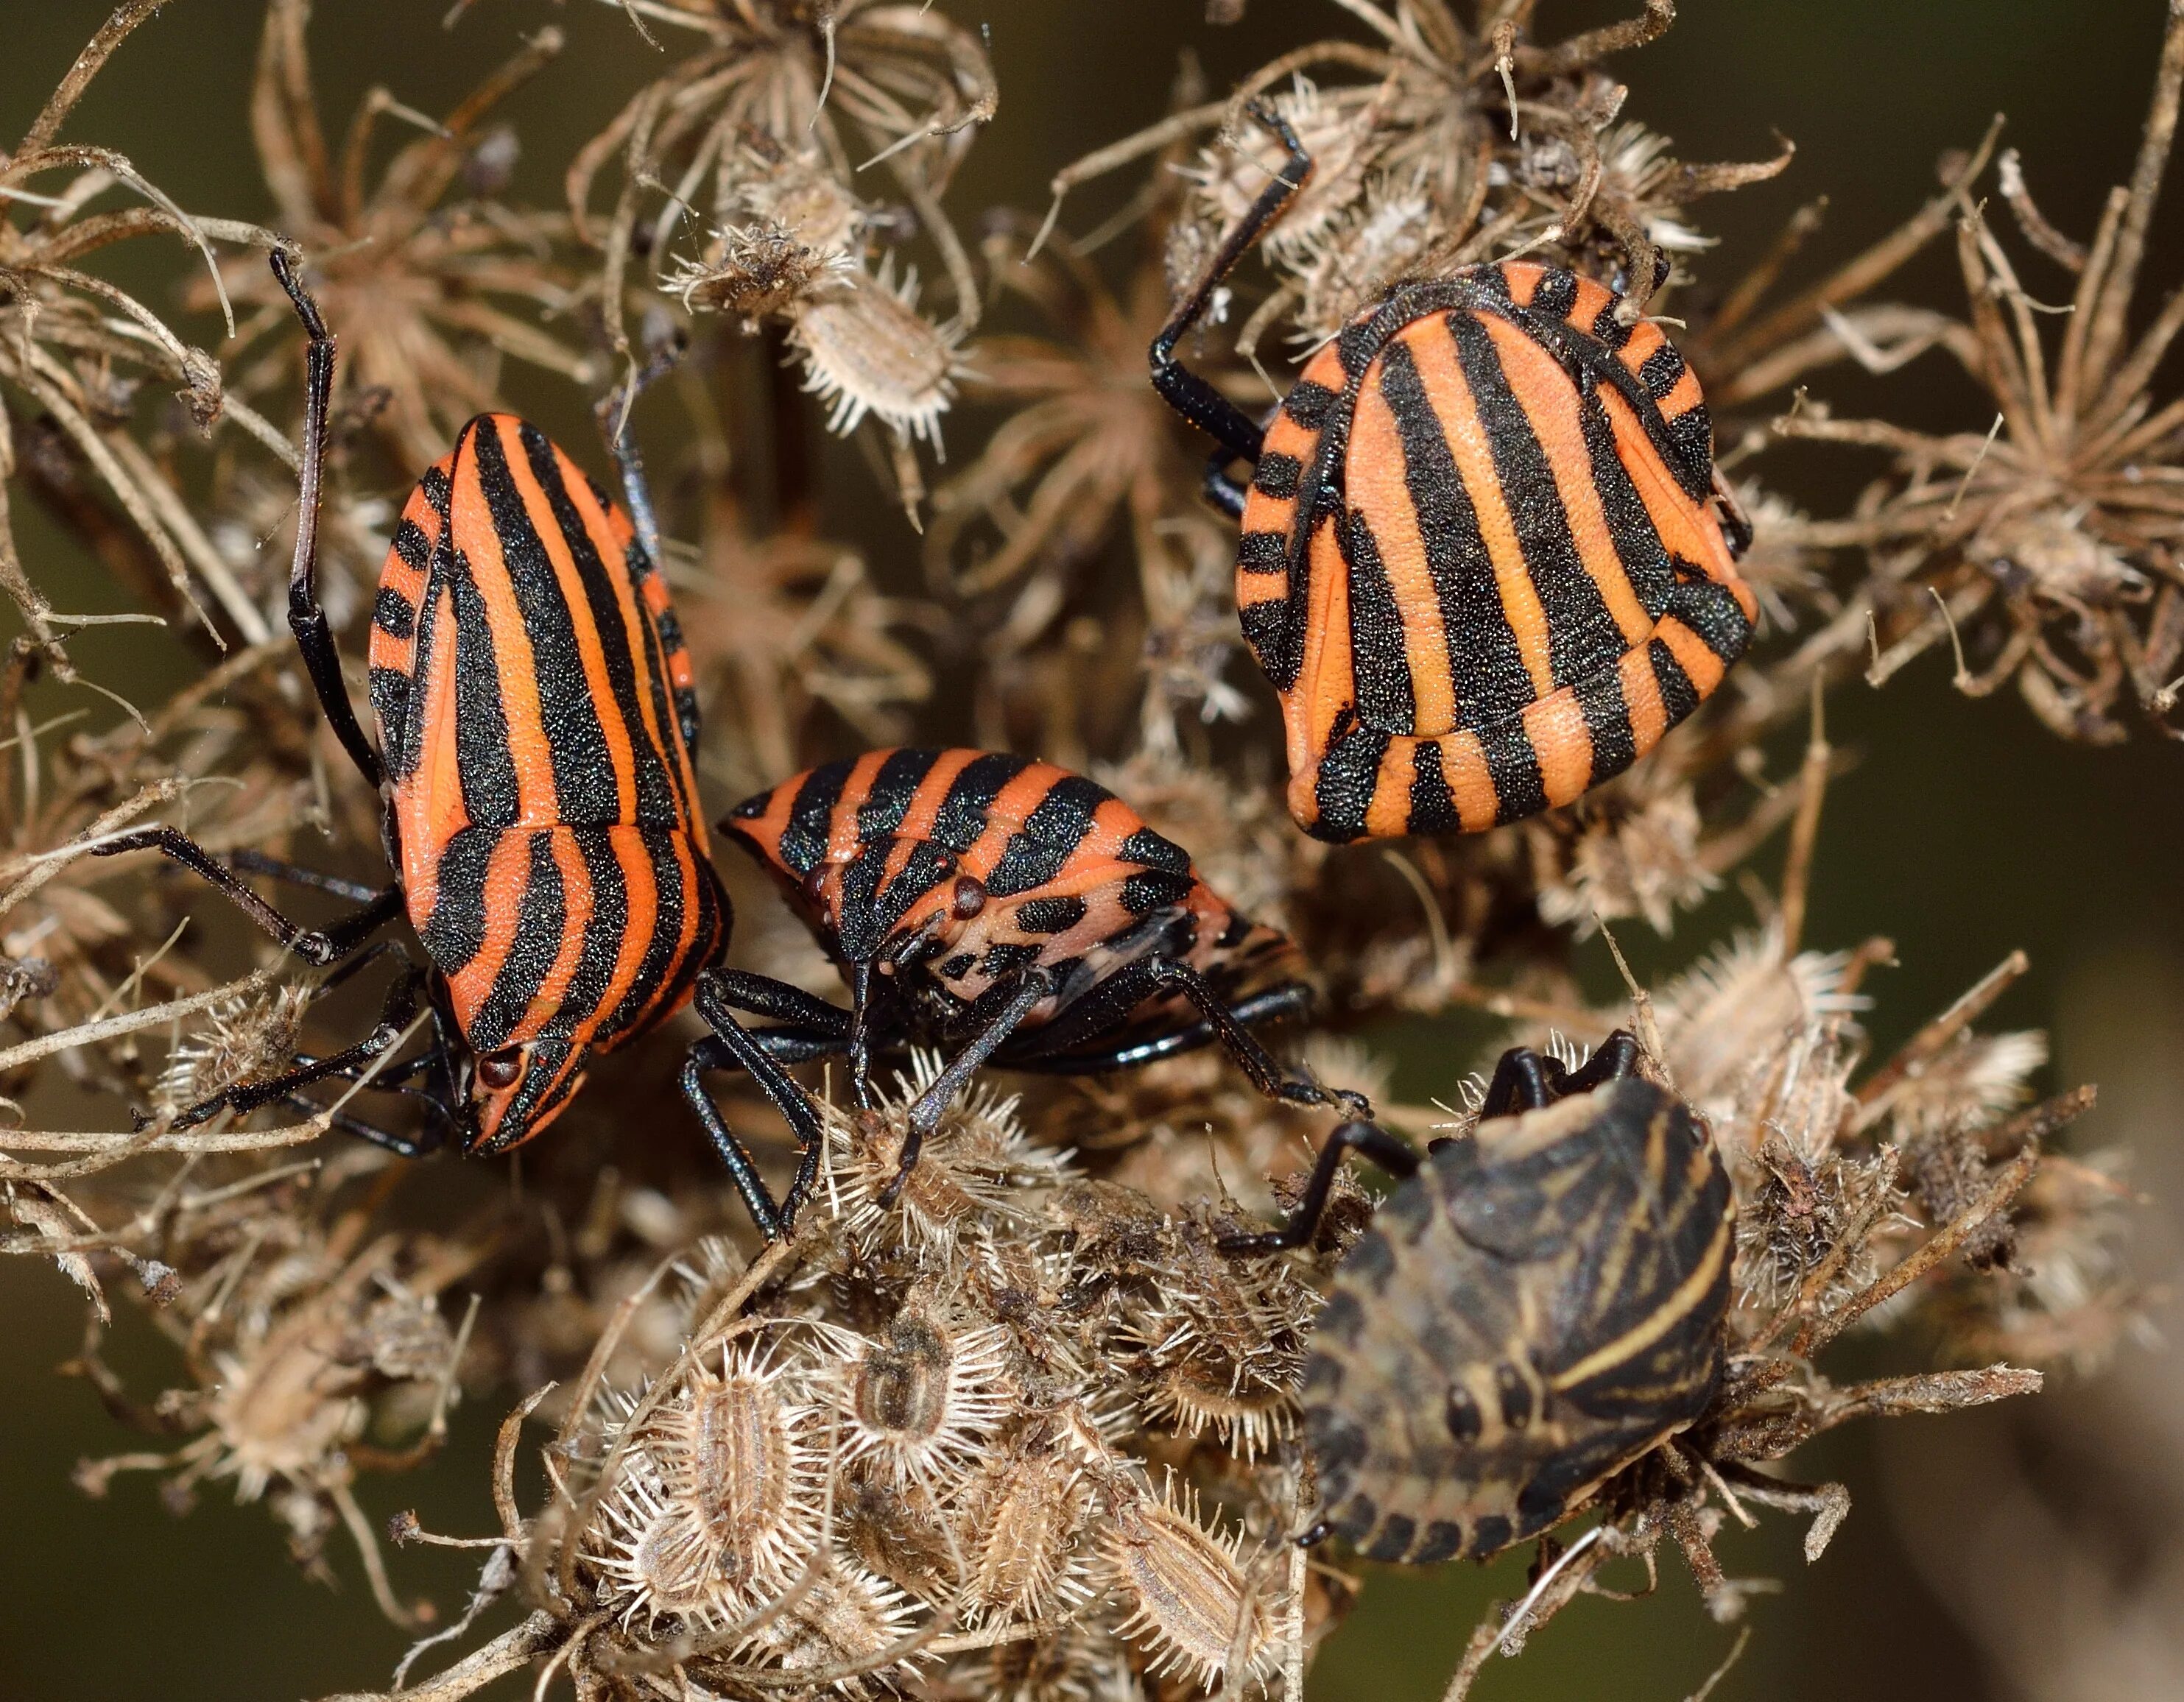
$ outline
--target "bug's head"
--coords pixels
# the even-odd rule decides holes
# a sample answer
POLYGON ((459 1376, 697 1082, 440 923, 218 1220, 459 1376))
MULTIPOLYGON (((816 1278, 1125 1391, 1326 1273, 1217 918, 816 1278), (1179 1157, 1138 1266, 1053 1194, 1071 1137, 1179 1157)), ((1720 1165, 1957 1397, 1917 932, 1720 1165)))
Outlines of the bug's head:
POLYGON ((467 1155, 490 1154, 510 1150, 541 1132, 558 1116, 585 1080, 589 1052, 565 1040, 542 1038, 513 1043, 471 1060, 465 1082, 463 1145, 467 1155))

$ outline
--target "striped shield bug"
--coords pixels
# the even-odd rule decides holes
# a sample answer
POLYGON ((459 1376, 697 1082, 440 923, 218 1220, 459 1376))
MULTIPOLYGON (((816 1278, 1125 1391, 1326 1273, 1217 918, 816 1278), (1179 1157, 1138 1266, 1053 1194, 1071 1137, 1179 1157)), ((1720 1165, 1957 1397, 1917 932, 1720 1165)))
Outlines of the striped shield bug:
POLYGON ((1371 1125, 1346 1125, 1324 1146, 1296 1212, 1282 1229, 1230 1238, 1223 1251, 1254 1254, 1306 1244, 1312 1238, 1345 1154, 1355 1149, 1401 1180, 1335 1271, 1304 1369, 1301 1405, 1327 1516, 1309 1536, 1337 1535, 1371 1560, 1424 1563, 1488 1554, 1546 1530, 1585 1502, 1604 1480, 1701 1417, 1719 1385, 1733 1248, 1733 1192, 1711 1137, 1672 1093, 1635 1074, 1636 1043, 1619 1031, 1579 1069, 1518 1048, 1501 1060, 1469 1138, 1434 1141, 1424 1157, 1371 1125))
POLYGON ((1713 464, 1710 424, 1696 378, 1656 323, 1625 323, 1620 296, 1567 270, 1511 260, 1401 286, 1359 315, 1312 359, 1263 429, 1175 357, 1177 344, 1203 317, 1221 281, 1298 192, 1312 164, 1285 120, 1262 106, 1253 111, 1289 150, 1285 166, 1227 238, 1150 350, 1155 386, 1177 410, 1218 441, 1207 492, 1240 523, 1236 592, 1244 637, 1282 700, 1293 816, 1310 833, 1329 841, 1490 828, 1568 802, 1628 767, 1713 691, 1751 637, 1758 604, 1735 566, 1751 529, 1713 464), (1248 490, 1226 471, 1235 459, 1253 464, 1248 490))
MULTIPOLYGON (((1129 1067, 1214 1043, 1226 1048, 1261 1091, 1286 1104, 1338 1105, 1355 1117, 1370 1115, 1362 1100, 1284 1071, 1250 1032, 1254 1024, 1309 1010, 1310 989, 1280 973, 1292 948, 1277 931, 1248 921, 1199 878, 1189 855, 1103 787, 1049 763, 971 749, 882 749, 800 774, 738 805, 719 826, 777 878, 850 984, 848 1010, 761 978, 716 971, 700 979, 697 1009, 717 1032, 693 1054, 684 1088, 724 1154, 740 1151, 699 1081, 703 1070, 746 1065, 754 1056, 787 1060, 846 1053, 859 1104, 868 1105, 871 1059, 916 1044, 948 1049, 950 1060, 911 1107, 900 1167, 882 1199, 891 1201, 954 1095, 985 1064, 1032 1072, 1082 1074, 1129 1067), (778 1026, 751 1032, 737 1023, 735 1010, 771 1019, 778 1026)), ((819 1132, 800 1096, 780 1105, 803 1141, 802 1163, 784 1205, 777 1209, 746 1159, 730 1158, 760 1222, 788 1224, 817 1173, 819 1132)))
POLYGON ((354 765, 380 795, 391 882, 376 891, 243 853, 226 863, 169 827, 118 835, 97 848, 102 854, 154 848, 203 876, 282 945, 339 978, 398 946, 371 938, 405 911, 430 964, 406 963, 370 1035, 350 1047, 185 1109, 177 1126, 293 1099, 309 1082, 362 1073, 428 1015, 437 1038, 419 1058, 376 1068, 375 1086, 417 1082, 434 1120, 413 1139, 341 1115, 340 1126, 411 1154, 453 1141, 468 1154, 512 1149, 553 1121, 584 1079, 588 1061, 649 1029, 687 1002, 699 973, 722 955, 732 915, 710 862, 693 765, 699 723, 690 666, 661 575, 625 512, 535 427, 507 414, 478 416, 410 494, 380 575, 368 654, 376 746, 359 725, 316 587, 316 535, 336 344, 287 252, 271 261, 309 335, 300 510, 290 585, 290 622, 323 712, 354 765), (237 877, 236 868, 288 878, 355 900, 358 909, 321 931, 298 927, 237 877))

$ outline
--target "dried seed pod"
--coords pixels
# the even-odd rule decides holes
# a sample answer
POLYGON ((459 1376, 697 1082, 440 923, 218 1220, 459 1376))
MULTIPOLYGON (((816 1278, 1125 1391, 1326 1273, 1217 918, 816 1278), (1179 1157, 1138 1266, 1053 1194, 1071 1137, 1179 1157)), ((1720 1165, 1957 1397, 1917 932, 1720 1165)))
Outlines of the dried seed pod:
POLYGON ((877 275, 855 272, 841 275, 827 288, 800 302, 790 320, 790 337, 803 356, 806 390, 831 403, 828 430, 846 436, 870 413, 901 437, 939 444, 941 417, 951 406, 962 370, 956 357, 961 330, 936 325, 916 310, 916 282, 913 273, 899 291, 886 264, 877 275))
MULTIPOLYGON (((906 1638, 913 1625, 911 1603, 902 1592, 866 1571, 835 1558, 787 1610, 752 1633, 737 1650, 738 1659, 758 1657, 789 1671, 862 1666, 870 1669, 815 1688, 819 1693, 861 1696, 893 1689, 888 1677, 907 1668, 920 1657, 915 1653, 893 1664, 883 1660, 888 1651, 906 1638)), ((705 1677, 705 1662, 692 1663, 694 1673, 705 1677)))
POLYGON ((844 1371, 846 1457, 872 1459, 894 1477, 930 1482, 937 1472, 956 1466, 999 1422, 1006 1408, 1000 1387, 1009 1338, 1006 1330, 949 1317, 928 1303, 913 1300, 871 1339, 844 1371))
POLYGON ((1198 1521, 1195 1491, 1176 1492, 1172 1478, 1158 1500, 1144 1493, 1128 1496, 1114 1510, 1104 1552, 1112 1587, 1131 1611, 1118 1632, 1148 1649, 1152 1673, 1184 1673, 1206 1690, 1240 1688, 1263 1673, 1279 1653, 1271 1606, 1240 1562, 1239 1538, 1206 1530, 1198 1521))
POLYGON ((1051 1425, 1034 1424, 972 1477, 962 1493, 968 1563, 958 1603, 967 1622, 1044 1619, 1056 1610, 1074 1611, 1089 1595, 1077 1542, 1091 1511, 1092 1489, 1081 1460, 1051 1425))

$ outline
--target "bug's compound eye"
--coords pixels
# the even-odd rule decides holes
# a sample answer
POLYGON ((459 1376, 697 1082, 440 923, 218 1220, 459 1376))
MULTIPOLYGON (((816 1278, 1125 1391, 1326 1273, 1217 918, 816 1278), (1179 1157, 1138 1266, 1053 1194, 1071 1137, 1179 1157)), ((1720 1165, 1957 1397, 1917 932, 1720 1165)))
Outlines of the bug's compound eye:
POLYGON ((800 892, 805 902, 814 908, 822 907, 825 900, 825 887, 828 870, 827 865, 822 862, 814 865, 803 877, 800 886, 800 892))
POLYGON ((476 1067, 476 1079, 485 1088, 496 1093, 504 1092, 514 1087, 522 1074, 522 1057, 516 1048, 509 1048, 479 1059, 476 1067))
POLYGON ((986 888, 976 877, 966 875, 958 877, 955 883, 951 900, 953 915, 959 920, 968 921, 978 915, 985 907, 989 895, 986 888))

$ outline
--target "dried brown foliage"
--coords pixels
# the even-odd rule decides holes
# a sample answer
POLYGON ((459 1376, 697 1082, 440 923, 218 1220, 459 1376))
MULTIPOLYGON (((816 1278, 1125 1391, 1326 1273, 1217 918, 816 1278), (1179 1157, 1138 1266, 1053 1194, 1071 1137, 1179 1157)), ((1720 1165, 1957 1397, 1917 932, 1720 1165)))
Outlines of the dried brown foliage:
MULTIPOLYGON (((566 164, 566 213, 510 206, 499 100, 554 49, 545 31, 443 120, 370 95, 330 150, 305 57, 303 0, 270 0, 250 114, 278 235, 184 214, 127 160, 56 139, 86 83, 155 8, 125 7, 0 163, 0 576, 25 629, 0 678, 0 1250, 51 1260, 89 1299, 73 1368, 114 1413, 164 1439, 87 1464, 86 1488, 126 1493, 120 1473, 155 1471, 176 1503, 230 1484, 276 1514, 299 1560, 359 1566, 394 1618, 415 1622, 373 1531, 401 1501, 376 1477, 412 1466, 459 1396, 510 1407, 472 1610, 411 1661, 453 1664, 404 1694, 452 1699, 532 1663, 593 1697, 1005 1696, 1015 1702, 1298 1693, 1316 1641, 1340 1618, 1350 1585, 1289 1539, 1312 1522, 1312 1480, 1295 1422, 1296 1380, 1341 1238, 1371 1201, 1351 1188, 1311 1256, 1232 1261, 1214 1235, 1273 1210, 1324 1132, 1324 1115, 1270 1107, 1213 1054, 1079 1084, 985 1079, 950 1113, 909 1190, 878 1203, 901 1149, 901 1099, 830 1114, 827 1165, 794 1240, 760 1253, 674 1092, 675 1038, 638 1048, 505 1171, 422 1165, 343 1138, 358 1121, 405 1127, 400 1091, 347 1081, 253 1117, 178 1130, 176 1113, 370 1021, 373 975, 330 983, 270 952, 252 963, 195 886, 92 854, 108 836, 186 822, 214 850, 293 856, 360 882, 383 880, 377 806, 337 761, 309 704, 264 542, 293 498, 294 324, 252 255, 200 270, 209 242, 300 244, 342 341, 327 601, 354 659, 391 514, 382 497, 496 401, 504 358, 597 397, 615 369, 683 363, 646 401, 666 556, 710 717, 704 759, 716 806, 808 761, 902 737, 994 744, 1086 769, 1194 853, 1221 892, 1295 939, 1326 999, 1308 1060, 1424 1137, 1491 1054, 1441 1061, 1434 1106, 1385 1104, 1395 1017, 1485 1009, 1514 1039, 1585 1043, 1630 1021, 1722 1146, 1741 1210, 1730 1379, 1693 1428, 1609 1482, 1580 1521, 1540 1543, 1532 1594, 1473 1640, 1458 1688, 1559 1607, 1669 1540, 1726 1616, 1743 1599, 1713 1557, 1723 1520, 1812 1514, 1812 1555, 1847 1510, 1776 1471, 1806 1440, 1854 1418, 1944 1411, 2037 1387, 2042 1365, 2093 1367, 2127 1329, 2126 1195, 2108 1155, 2070 1156, 2055 1142, 2087 1094, 2031 1102, 2038 1037, 1973 1026, 2022 960, 1875 1062, 1858 1023, 1885 942, 1806 949, 1821 793, 1833 766, 1820 698, 1872 643, 1880 675, 1958 631, 1965 684, 2018 682, 2075 737, 2173 709, 2184 590, 2177 573, 2181 407, 2153 393, 2183 296, 2131 336, 2131 310, 2184 78, 2184 10, 2175 5, 2140 164, 2082 251, 2036 210, 2006 154, 1999 185, 2020 231, 2078 282, 2059 339, 2042 320, 1978 201, 1992 137, 1897 233, 1798 286, 1803 214, 1687 340, 1744 491, 1768 631, 1722 690, 1631 775, 1519 829, 1329 850, 1284 819, 1256 681, 1234 663, 1231 532, 1198 498, 1202 446, 1145 381, 1173 280, 1193 269, 1268 164, 1244 104, 1274 100, 1320 167, 1267 245, 1259 290, 1199 353, 1252 407, 1269 380, 1392 281, 1524 250, 1629 287, 1635 311, 1677 302, 1705 248, 1689 220, 1702 196, 1772 176, 1787 152, 1753 165, 1688 165, 1623 120, 1611 58, 1670 21, 1669 0, 1596 33, 1541 40, 1530 0, 1340 0, 1330 33, 1212 99, 1186 77, 1168 120, 1065 169, 1056 195, 1096 175, 1140 182, 1110 230, 994 209, 967 244, 942 199, 999 97, 983 41, 944 9, 864 0, 629 0, 631 91, 617 117, 566 164), (20 556, 8 501, 52 512, 154 618, 200 620, 207 671, 165 704, 96 731, 76 709, 43 722, 46 676, 96 683, 68 651, 69 618, 20 556), (915 515, 924 574, 897 574, 828 533, 806 474, 740 484, 732 431, 716 410, 744 338, 800 368, 760 423, 783 444, 821 424, 866 436, 915 515), (1938 348, 1993 393, 2002 425, 1985 438, 1833 420, 1780 394, 1845 359, 1884 366, 1938 348), (1741 883, 1754 930, 1618 1011, 1591 1008, 1572 969, 1572 942, 1602 928, 1669 932, 1708 892, 1741 883), (216 359, 87 268, 127 237, 174 240, 176 286, 244 310, 216 359), (1786 438, 1848 439, 1893 466, 1851 514, 1818 516, 1753 480, 1786 438), (1873 298, 1920 247, 1956 228, 1969 318, 1873 298), (115 1304, 143 1304, 173 1347, 170 1387, 132 1389, 100 1355, 115 1304), (1836 1382, 1828 1349, 1850 1333, 1887 1333, 1917 1367, 1836 1382), (928 503, 917 448, 947 417, 957 457, 928 503), (1763 740, 1810 717, 1802 765, 1773 774, 1763 740), (528 1616, 472 1640, 488 1605, 514 1594, 528 1616), (520 1501, 516 1466, 538 1457, 543 1493, 520 1501), (421 125, 391 151, 371 145, 383 121, 421 125)), ((738 889, 737 961, 816 987, 832 986, 808 940, 770 894, 738 889)))

